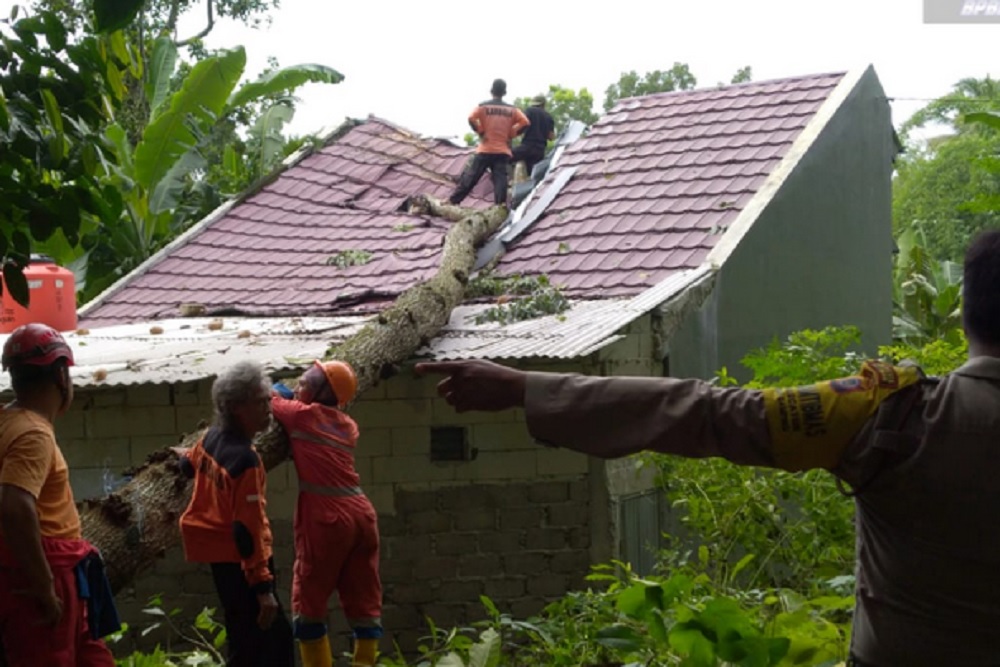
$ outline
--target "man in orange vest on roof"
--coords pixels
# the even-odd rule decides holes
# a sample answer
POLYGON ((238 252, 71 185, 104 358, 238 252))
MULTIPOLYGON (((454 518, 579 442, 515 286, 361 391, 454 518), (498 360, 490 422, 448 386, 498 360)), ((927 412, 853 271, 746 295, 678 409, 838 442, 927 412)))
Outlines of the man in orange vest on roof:
POLYGON ((469 116, 469 123, 480 139, 472 164, 464 170, 457 186, 449 198, 450 203, 459 204, 477 184, 488 168, 491 172, 495 205, 507 204, 507 167, 512 154, 510 142, 530 125, 530 121, 520 109, 503 101, 506 91, 506 82, 502 79, 495 79, 491 89, 492 99, 479 104, 469 116))
MULTIPOLYGON (((299 493, 294 519, 295 562, 293 572, 292 604, 295 632, 304 667, 331 667, 332 657, 326 623, 329 598, 338 590, 342 608, 354 635, 353 667, 370 667, 375 664, 378 640, 383 632, 381 622, 382 591, 379 573, 379 533, 375 509, 360 487, 354 459, 359 432, 356 422, 341 410, 356 397, 357 377, 349 364, 341 361, 316 362, 299 379, 293 398, 272 396, 272 413, 287 433, 299 482, 299 493)), ((287 395, 287 389, 276 384, 276 393, 287 395)))
POLYGON ((69 482, 69 470, 53 433, 53 421, 68 410, 73 400, 73 388, 69 373, 74 354, 60 333, 45 324, 31 323, 18 327, 3 345, 2 368, 10 372, 15 399, 0 410, 0 638, 10 667, 113 667, 114 659, 101 638, 120 629, 111 592, 98 551, 82 537, 80 520, 69 482))

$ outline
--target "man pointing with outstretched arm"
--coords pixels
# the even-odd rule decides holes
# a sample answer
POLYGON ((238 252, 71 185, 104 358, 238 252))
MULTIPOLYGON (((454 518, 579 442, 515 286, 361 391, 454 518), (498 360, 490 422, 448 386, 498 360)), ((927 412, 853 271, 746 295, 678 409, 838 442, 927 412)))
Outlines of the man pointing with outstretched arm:
POLYGON ((524 407, 529 432, 540 442, 609 459, 648 449, 695 458, 720 456, 738 464, 772 467, 791 471, 824 468, 853 488, 856 503, 857 581, 850 664, 863 667, 1000 666, 996 628, 1000 626, 1000 536, 995 523, 1000 511, 1000 308, 1000 229, 980 235, 966 251, 963 290, 963 325, 969 341, 969 359, 961 368, 940 379, 925 378, 916 367, 866 361, 858 375, 792 389, 751 390, 719 387, 695 379, 603 377, 524 372, 484 361, 418 363, 416 372, 445 374, 437 392, 459 411, 524 407))

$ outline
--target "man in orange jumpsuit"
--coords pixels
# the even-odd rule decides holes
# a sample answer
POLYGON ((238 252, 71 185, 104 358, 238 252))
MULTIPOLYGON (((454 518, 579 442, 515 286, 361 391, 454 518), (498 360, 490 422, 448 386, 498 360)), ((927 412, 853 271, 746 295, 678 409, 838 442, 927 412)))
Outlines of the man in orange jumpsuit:
POLYGON ((473 110, 468 119, 470 126, 481 139, 471 165, 463 171, 458 184, 448 200, 453 204, 459 204, 479 181, 487 169, 490 169, 494 190, 494 205, 504 205, 507 200, 507 167, 512 154, 510 142, 530 125, 530 121, 520 109, 503 101, 506 90, 506 82, 501 79, 495 79, 491 89, 492 99, 482 103, 473 110))
POLYGON ((359 434, 356 422, 340 409, 354 398, 357 388, 356 374, 348 364, 338 361, 316 362, 300 378, 292 401, 277 395, 272 398, 272 412, 288 434, 300 489, 294 520, 296 558, 293 575, 292 604, 295 636, 298 640, 304 667, 329 667, 332 659, 326 624, 328 600, 338 590, 342 607, 355 637, 353 666, 368 667, 375 664, 378 639, 382 636, 381 616, 382 592, 379 571, 379 538, 376 512, 358 484, 360 480, 354 464, 354 454, 359 434))
POLYGON ((69 482, 68 467, 54 436, 53 423, 73 402, 73 388, 68 369, 73 365, 73 353, 59 332, 45 325, 35 323, 23 325, 11 333, 3 347, 2 367, 10 371, 15 399, 0 410, 0 637, 10 667, 64 666, 69 667, 113 667, 115 661, 101 638, 121 628, 97 549, 82 538, 80 521, 69 482))
POLYGON ((271 530, 266 511, 266 471, 252 443, 254 435, 270 424, 270 385, 259 364, 242 360, 219 375, 211 388, 217 421, 189 451, 176 447, 182 470, 195 479, 192 497, 179 522, 187 561, 209 563, 224 614, 230 667, 293 667, 294 649, 291 628, 275 594, 271 530))

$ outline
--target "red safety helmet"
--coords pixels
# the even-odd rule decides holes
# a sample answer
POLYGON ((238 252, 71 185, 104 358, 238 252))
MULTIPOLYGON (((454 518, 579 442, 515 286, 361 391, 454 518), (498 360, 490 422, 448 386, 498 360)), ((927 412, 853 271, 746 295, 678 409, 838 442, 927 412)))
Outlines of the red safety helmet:
POLYGON ((351 402, 356 395, 358 383, 356 373, 348 363, 341 361, 332 361, 322 362, 317 360, 313 363, 324 375, 336 398, 338 407, 342 407, 351 402))
POLYGON ((29 365, 35 365, 40 366, 49 365, 60 359, 66 359, 68 367, 74 365, 74 360, 72 350, 58 331, 46 325, 38 323, 29 323, 19 327, 11 333, 4 345, 2 355, 2 369, 7 370, 10 366, 29 365))

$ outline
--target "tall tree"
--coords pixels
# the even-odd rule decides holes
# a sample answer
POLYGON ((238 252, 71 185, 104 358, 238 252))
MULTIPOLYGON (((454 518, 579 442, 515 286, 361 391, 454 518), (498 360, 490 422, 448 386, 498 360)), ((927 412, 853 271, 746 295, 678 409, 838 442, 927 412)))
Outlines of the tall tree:
POLYGON ((634 70, 621 74, 618 82, 611 85, 606 89, 604 104, 604 110, 609 111, 619 99, 640 96, 654 93, 693 89, 697 83, 695 76, 691 73, 688 64, 676 62, 669 70, 654 70, 641 76, 634 70))
POLYGON ((1000 173, 995 166, 1000 152, 1000 130, 987 123, 968 123, 965 119, 1000 111, 1000 84, 988 76, 982 79, 968 78, 960 80, 949 93, 933 101, 917 112, 900 127, 908 151, 898 160, 893 192, 893 227, 897 236, 911 229, 920 230, 930 256, 938 260, 959 261, 970 237, 980 230, 997 226, 1000 222, 1000 173), (925 142, 914 138, 914 130, 928 128, 942 125, 948 132, 925 142))

